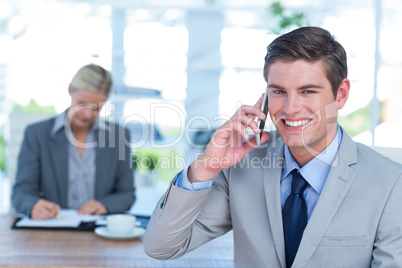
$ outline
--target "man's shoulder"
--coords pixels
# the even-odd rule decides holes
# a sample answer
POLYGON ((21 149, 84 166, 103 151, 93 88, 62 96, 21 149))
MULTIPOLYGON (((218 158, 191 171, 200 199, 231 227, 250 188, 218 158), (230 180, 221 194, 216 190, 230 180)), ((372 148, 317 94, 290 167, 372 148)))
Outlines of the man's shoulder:
POLYGON ((372 164, 373 168, 395 168, 401 172, 402 170, 402 164, 397 162, 386 156, 363 144, 359 143, 356 142, 358 159, 358 162, 366 163, 368 165, 372 164))

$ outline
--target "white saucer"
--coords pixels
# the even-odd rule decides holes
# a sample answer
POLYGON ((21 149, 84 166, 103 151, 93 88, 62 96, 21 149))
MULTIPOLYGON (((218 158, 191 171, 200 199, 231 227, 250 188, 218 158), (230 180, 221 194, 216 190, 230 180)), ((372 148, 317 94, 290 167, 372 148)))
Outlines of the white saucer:
POLYGON ((112 233, 109 232, 106 227, 98 227, 95 229, 95 233, 100 236, 107 239, 118 240, 127 240, 137 238, 144 235, 145 233, 145 229, 136 227, 129 233, 120 234, 112 233))

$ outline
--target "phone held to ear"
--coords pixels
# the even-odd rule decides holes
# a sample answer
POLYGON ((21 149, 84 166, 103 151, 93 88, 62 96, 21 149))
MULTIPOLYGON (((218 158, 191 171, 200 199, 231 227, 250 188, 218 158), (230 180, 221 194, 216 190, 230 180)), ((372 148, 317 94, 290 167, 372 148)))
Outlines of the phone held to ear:
POLYGON ((258 126, 261 131, 261 133, 255 135, 256 139, 256 145, 259 146, 262 137, 265 124, 266 120, 268 116, 268 88, 267 86, 264 94, 263 101, 260 108, 266 116, 266 118, 262 120, 260 119, 257 120, 257 122, 258 126))

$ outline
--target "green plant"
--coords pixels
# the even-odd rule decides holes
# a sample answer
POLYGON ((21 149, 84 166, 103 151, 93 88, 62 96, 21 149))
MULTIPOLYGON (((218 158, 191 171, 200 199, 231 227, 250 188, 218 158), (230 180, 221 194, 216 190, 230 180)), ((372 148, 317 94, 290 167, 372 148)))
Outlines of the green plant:
POLYGON ((6 142, 4 138, 4 136, 0 136, 0 171, 3 171, 3 173, 6 169, 6 156, 5 154, 6 142))
POLYGON ((174 150, 168 149, 160 149, 142 148, 136 150, 132 152, 132 167, 141 173, 152 172, 158 172, 158 179, 163 181, 167 181, 171 180, 178 171, 185 165, 184 160, 180 157, 180 153, 174 150))
POLYGON ((138 169, 138 167, 139 155, 135 153, 133 153, 131 154, 132 160, 131 168, 132 167, 134 169, 138 169))
MULTIPOLYGON (((339 124, 343 127, 350 136, 353 137, 362 133, 366 131, 370 130, 370 104, 357 110, 351 113, 346 116, 338 118, 338 120, 339 124)), ((381 102, 379 108, 381 112, 380 113, 378 119, 377 117, 377 122, 380 123, 382 122, 382 117, 383 103, 381 102)))
POLYGON ((132 154, 132 167, 139 170, 144 171, 150 170, 152 171, 156 169, 158 162, 158 157, 156 153, 150 150, 139 150, 133 153, 132 154))
POLYGON ((271 4, 268 9, 269 14, 268 18, 270 21, 269 25, 273 25, 268 29, 274 34, 278 35, 288 30, 292 27, 300 27, 308 24, 307 19, 303 12, 299 12, 286 10, 284 6, 279 2, 281 1, 276 1, 271 4))
POLYGON ((55 114, 56 112, 54 107, 52 106, 47 106, 43 107, 39 105, 38 105, 36 101, 31 99, 28 105, 24 106, 16 104, 13 108, 12 111, 14 113, 44 113, 55 114))
POLYGON ((146 156, 143 159, 143 163, 144 167, 151 171, 154 171, 156 169, 158 160, 156 156, 151 154, 146 156))

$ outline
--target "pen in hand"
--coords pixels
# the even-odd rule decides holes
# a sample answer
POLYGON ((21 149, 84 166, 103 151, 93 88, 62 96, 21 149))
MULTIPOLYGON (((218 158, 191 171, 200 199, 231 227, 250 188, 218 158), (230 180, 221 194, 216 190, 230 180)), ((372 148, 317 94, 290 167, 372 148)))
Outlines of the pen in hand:
POLYGON ((58 219, 56 220, 60 220, 61 219, 60 214, 60 209, 59 205, 55 205, 53 208, 53 218, 58 219))
POLYGON ((34 205, 31 211, 31 218, 35 220, 43 220, 47 219, 56 218, 60 211, 60 206, 57 204, 47 200, 43 199, 39 199, 34 205))

